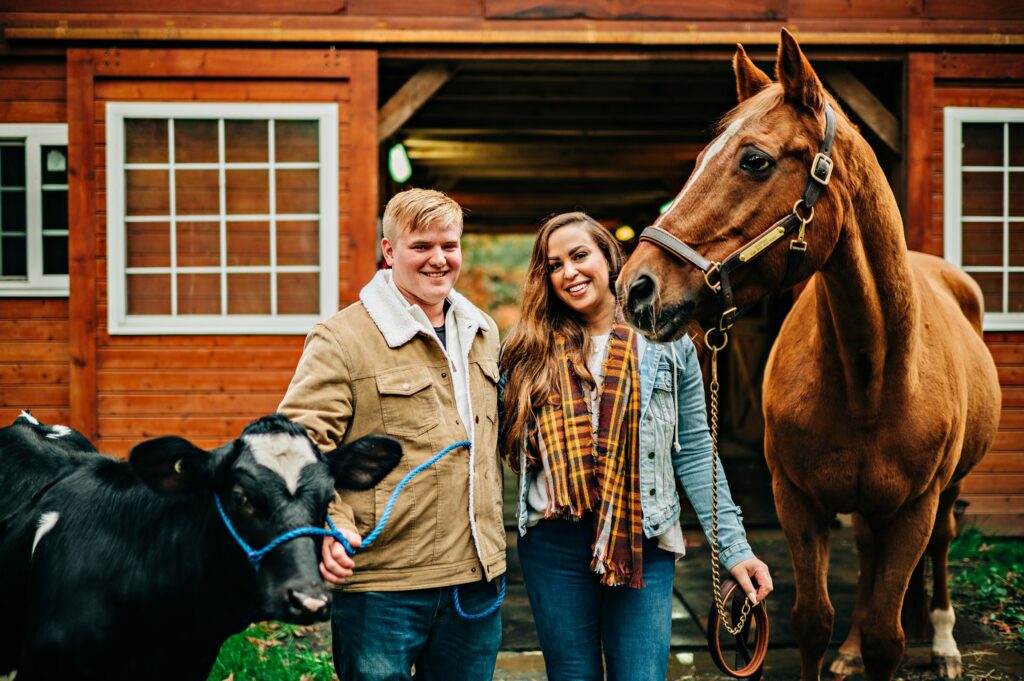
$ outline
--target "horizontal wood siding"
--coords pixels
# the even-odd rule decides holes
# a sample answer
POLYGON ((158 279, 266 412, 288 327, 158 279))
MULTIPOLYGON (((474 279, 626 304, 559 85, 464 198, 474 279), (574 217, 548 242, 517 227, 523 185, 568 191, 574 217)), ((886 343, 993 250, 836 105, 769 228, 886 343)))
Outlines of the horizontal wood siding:
MULTIPOLYGON (((927 148, 916 154, 912 145, 909 156, 928 168, 919 168, 916 177, 927 185, 927 197, 922 197, 920 215, 910 217, 910 247, 943 256, 944 204, 944 150, 943 109, 948 106, 1024 108, 1024 57, 1001 55, 942 55, 934 60, 935 73, 930 104, 920 108, 927 120, 909 122, 911 129, 919 124, 927 131, 927 148)), ((996 363, 1003 391, 1003 405, 999 431, 991 450, 964 482, 964 498, 971 503, 967 512, 974 522, 998 531, 1020 534, 1024 531, 1024 332, 1010 333, 986 333, 985 339, 996 363)))
MULTIPOLYGON (((68 302, 66 298, 34 298, 0 297, 0 427, 8 424, 25 408, 43 422, 65 424, 69 422, 69 343, 68 302)), ((63 58, 18 56, 6 55, 0 59, 0 123, 66 123, 66 68, 63 58)))
MULTIPOLYGON (((339 106, 338 156, 339 166, 340 297, 343 305, 354 300, 367 271, 373 272, 373 250, 361 249, 360 256, 370 260, 362 264, 354 251, 359 239, 353 235, 352 159, 359 154, 353 149, 351 83, 346 79, 247 79, 227 77, 163 80, 158 65, 152 68, 152 77, 105 78, 98 73, 95 85, 96 184, 97 404, 99 444, 105 452, 122 456, 140 439, 177 433, 203 446, 215 446, 236 437, 248 421, 275 410, 289 382, 302 350, 302 335, 238 336, 113 336, 108 333, 107 315, 106 196, 105 103, 113 101, 337 102, 339 106)), ((217 68, 215 57, 207 60, 202 51, 183 51, 178 63, 203 63, 205 68, 217 68)), ((287 62, 289 55, 268 53, 263 58, 287 62)), ((268 65, 257 60, 248 71, 258 73, 268 65)), ((375 123, 367 129, 371 136, 376 131, 375 123)))

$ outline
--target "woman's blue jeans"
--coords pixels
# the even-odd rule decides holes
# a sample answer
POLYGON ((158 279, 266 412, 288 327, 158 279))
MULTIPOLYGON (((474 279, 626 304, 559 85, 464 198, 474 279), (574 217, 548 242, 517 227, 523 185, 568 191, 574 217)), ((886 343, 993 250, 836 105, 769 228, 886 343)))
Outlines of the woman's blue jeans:
POLYGON ((590 569, 594 527, 589 517, 579 522, 554 519, 541 521, 518 539, 518 554, 542 649, 549 681, 601 681, 605 678, 602 661, 602 651, 609 681, 663 681, 666 677, 671 631, 672 589, 674 573, 674 555, 657 547, 657 539, 644 539, 643 576, 646 586, 641 589, 601 586, 598 575, 590 569))

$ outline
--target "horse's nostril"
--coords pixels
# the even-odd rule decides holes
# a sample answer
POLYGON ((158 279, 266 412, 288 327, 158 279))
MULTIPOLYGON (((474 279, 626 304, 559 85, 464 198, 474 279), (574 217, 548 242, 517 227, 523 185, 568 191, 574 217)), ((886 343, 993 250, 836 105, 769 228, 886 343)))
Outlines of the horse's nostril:
POLYGON ((649 276, 641 273, 630 287, 628 295, 628 304, 632 307, 649 304, 653 297, 655 289, 655 284, 653 279, 649 276))

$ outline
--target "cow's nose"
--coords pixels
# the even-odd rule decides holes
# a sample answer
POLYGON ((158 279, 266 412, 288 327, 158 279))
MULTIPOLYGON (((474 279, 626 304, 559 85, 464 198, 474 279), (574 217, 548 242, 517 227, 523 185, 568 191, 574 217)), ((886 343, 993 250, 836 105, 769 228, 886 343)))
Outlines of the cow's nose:
POLYGON ((329 604, 329 598, 326 596, 312 596, 304 592, 293 589, 288 589, 288 596, 290 603, 301 612, 305 612, 316 616, 320 616, 326 613, 326 610, 329 604))

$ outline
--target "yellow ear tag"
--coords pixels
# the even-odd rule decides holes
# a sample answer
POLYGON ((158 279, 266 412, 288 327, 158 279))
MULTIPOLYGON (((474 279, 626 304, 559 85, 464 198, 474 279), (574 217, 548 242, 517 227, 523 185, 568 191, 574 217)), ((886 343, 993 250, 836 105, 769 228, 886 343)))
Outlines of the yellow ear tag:
POLYGON ((184 470, 183 462, 184 461, 180 459, 175 462, 174 467, 175 473, 182 474, 184 470))

